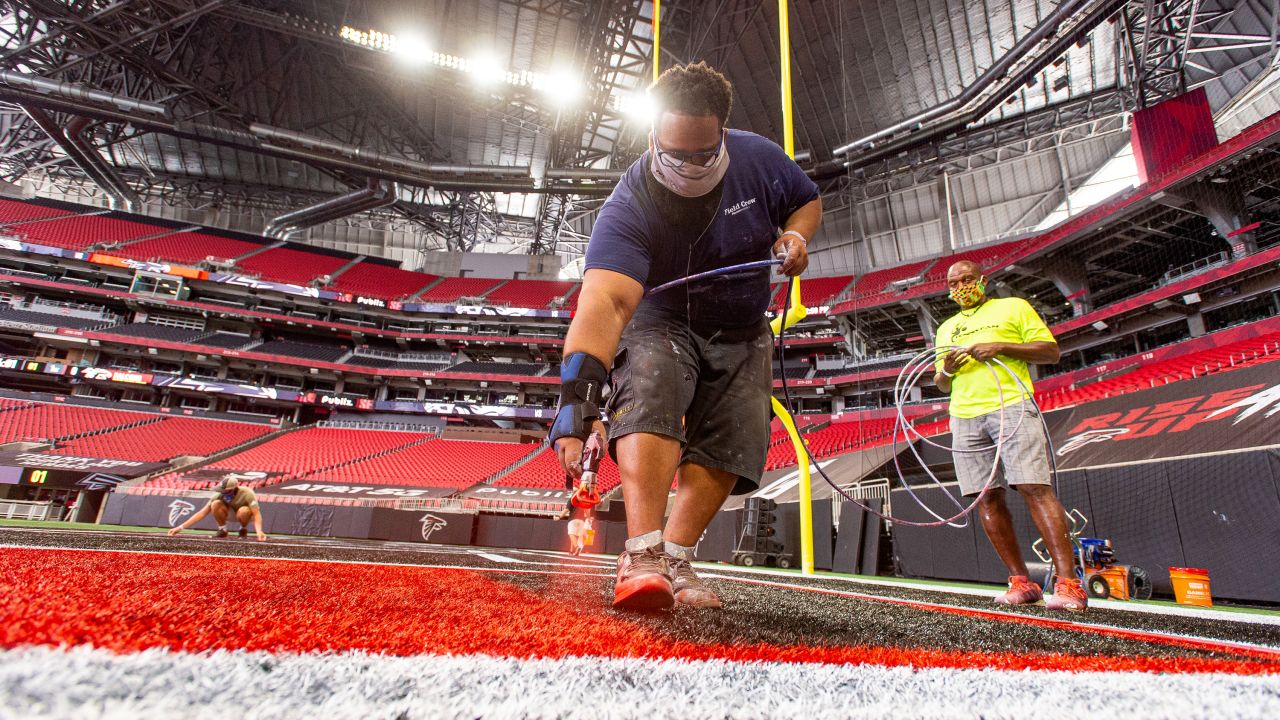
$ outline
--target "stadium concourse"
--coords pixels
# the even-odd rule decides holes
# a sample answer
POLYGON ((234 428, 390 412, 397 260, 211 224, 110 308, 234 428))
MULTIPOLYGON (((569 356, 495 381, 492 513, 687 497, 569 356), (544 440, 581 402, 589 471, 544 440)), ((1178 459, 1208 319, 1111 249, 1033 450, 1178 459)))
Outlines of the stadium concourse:
MULTIPOLYGON (((709 718, 1130 716, 1280 718, 1280 88, 1280 22, 1267 0, 780 0, 344 0, 124 0, 0 3, 0 599, 0 718, 709 718), (1017 307, 1018 342, 965 341, 965 352, 1032 363, 1033 400, 991 434, 1012 477, 1050 486, 959 495, 975 471, 955 468, 976 397, 931 356, 983 309, 1017 307), (554 442, 574 412, 605 403, 622 445, 686 433, 690 460, 661 505, 672 442, 601 458, 594 486, 575 498, 554 442), (687 334, 705 340, 684 379, 700 389, 686 407, 670 408, 659 378, 687 334), (619 354, 608 319, 643 290, 648 296, 619 354), (673 608, 629 611, 620 572, 673 608), (760 483, 746 494, 711 497, 727 471, 760 483), (762 313, 778 322, 767 376, 762 313), (771 386, 779 408, 766 433, 762 418, 771 386), (643 324, 668 334, 646 354, 643 324)), ((974 334, 1002 330, 1015 314, 973 322, 974 334)))

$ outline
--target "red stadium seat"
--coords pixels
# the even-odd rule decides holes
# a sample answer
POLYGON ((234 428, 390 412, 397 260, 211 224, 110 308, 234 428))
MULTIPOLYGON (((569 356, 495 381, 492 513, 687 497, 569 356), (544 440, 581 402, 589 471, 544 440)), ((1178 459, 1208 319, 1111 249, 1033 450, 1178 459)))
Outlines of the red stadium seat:
POLYGON ((434 440, 349 464, 308 474, 305 479, 312 481, 461 489, 484 481, 523 459, 536 449, 537 445, 500 442, 487 442, 463 440, 434 440))
POLYGON ((306 285, 316 278, 330 274, 350 262, 350 258, 315 253, 281 247, 271 249, 245 259, 235 265, 240 272, 257 275, 265 280, 300 285, 306 285))
POLYGON ((11 224, 71 215, 70 211, 53 208, 33 203, 4 199, 0 199, 0 225, 7 225, 11 224))
MULTIPOLYGON (((843 293, 853 281, 853 276, 849 275, 842 276, 803 278, 800 286, 802 302, 807 307, 830 306, 836 297, 843 293)), ((780 310, 786 300, 785 295, 789 287, 789 282, 783 282, 778 284, 774 294, 772 307, 780 310)))
POLYGON ((451 277, 444 280, 419 296, 423 302, 451 302, 463 297, 475 297, 482 296, 487 292, 503 281, 499 279, 487 278, 451 277))
MULTIPOLYGON (((565 487, 565 475, 554 448, 547 447, 537 454, 533 459, 494 481, 492 486, 507 488, 560 489, 565 487)), ((602 459, 597 481, 597 488, 602 495, 616 488, 621 481, 617 466, 607 454, 602 459)))
POLYGON ((148 236, 175 232, 169 228, 99 215, 89 216, 77 216, 23 224, 14 229, 28 242, 67 249, 82 250, 99 243, 116 243, 148 236))
POLYGON ((853 299, 859 301, 865 301, 886 291, 891 283, 920 275, 924 269, 932 260, 925 260, 885 269, 872 271, 859 276, 851 294, 853 299))
POLYGON ((159 421, 102 434, 93 435, 62 443, 52 454, 131 460, 145 462, 164 462, 182 456, 206 456, 235 446, 273 431, 272 427, 266 425, 186 417, 163 417, 159 421))
MULTIPOLYGON (((847 452, 883 444, 890 441, 894 421, 893 417, 863 421, 857 420, 837 422, 803 436, 813 456, 820 459, 847 452)), ((794 446, 789 441, 779 440, 769 448, 766 460, 766 470, 772 470, 797 464, 794 446)))
POLYGON ((1280 353, 1273 349, 1280 340, 1280 332, 1273 332, 1244 340, 1147 364, 1125 373, 1077 387, 1035 394, 1042 409, 1047 410, 1075 405, 1213 373, 1280 359, 1280 353), (1269 355, 1263 352, 1272 349, 1269 355))
POLYGON ((489 293, 486 298, 491 304, 536 309, 546 307, 554 300, 564 296, 573 289, 575 283, 563 281, 527 280, 511 280, 489 293))
POLYGON ((576 309, 581 290, 581 285, 579 284, 570 294, 566 299, 563 309, 571 311, 577 310, 576 309))
POLYGON ((196 264, 211 257, 219 261, 228 261, 262 248, 261 244, 198 232, 182 232, 128 244, 111 250, 110 254, 143 261, 159 260, 176 263, 196 264))
MULTIPOLYGON (((268 480, 250 483, 251 488, 295 479, 328 468, 399 449, 414 443, 424 442, 435 436, 427 433, 394 431, 310 427, 287 433, 198 469, 249 471, 270 473, 268 480)), ((149 485, 197 489, 211 486, 211 482, 185 479, 181 473, 162 476, 149 481, 149 485)))
POLYGON ((30 406, 6 410, 0 413, 0 443, 24 441, 31 442, 52 441, 86 433, 144 422, 153 422, 162 417, 155 414, 108 409, 69 404, 35 403, 30 406))
POLYGON ((415 272, 377 263, 361 262, 339 274, 330 287, 336 291, 390 300, 406 298, 415 294, 437 279, 437 275, 415 272))

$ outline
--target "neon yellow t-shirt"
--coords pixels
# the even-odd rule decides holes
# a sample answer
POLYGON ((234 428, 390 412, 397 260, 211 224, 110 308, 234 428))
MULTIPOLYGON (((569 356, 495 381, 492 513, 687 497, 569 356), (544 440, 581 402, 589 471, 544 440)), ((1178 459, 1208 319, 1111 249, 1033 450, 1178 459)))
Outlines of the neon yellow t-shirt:
MULTIPOLYGON (((967 347, 979 343, 997 342, 1022 343, 1042 341, 1057 342, 1031 304, 1020 298, 990 298, 970 314, 966 311, 956 314, 942 323, 936 334, 936 347, 955 346, 967 347)), ((1014 404, 1026 396, 1016 381, 1004 368, 993 365, 999 384, 986 365, 969 359, 960 368, 951 382, 950 414, 955 417, 970 418, 997 411, 1001 408, 1001 392, 1006 404, 1014 404)), ((1026 362, 1000 354, 1000 358, 1031 390, 1032 386, 1026 362)), ((940 372, 943 364, 940 359, 935 365, 940 372)))

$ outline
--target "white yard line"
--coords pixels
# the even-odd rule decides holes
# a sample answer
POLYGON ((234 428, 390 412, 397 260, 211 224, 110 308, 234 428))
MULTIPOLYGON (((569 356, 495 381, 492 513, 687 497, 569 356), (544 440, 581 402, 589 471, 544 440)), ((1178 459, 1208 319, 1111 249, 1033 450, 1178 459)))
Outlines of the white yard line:
POLYGON ((1122 633, 1136 640, 1152 642, 1188 640, 1212 645, 1224 651, 1237 650, 1260 653, 1275 657, 1280 656, 1280 648, 1272 645, 1219 639, 1197 635, 1085 622, 1080 619, 1088 615, 1073 616, 1067 613, 1056 616, 1019 614, 995 608, 987 609, 977 609, 961 605, 886 597, 872 594, 828 589, 790 583, 734 577, 720 574, 704 573, 703 577, 803 591, 842 596, 872 602, 886 602, 926 610, 949 612, 954 610, 962 614, 971 614, 989 619, 993 616, 1007 621, 1027 623, 1056 628, 1083 632, 1122 633))
MULTIPOLYGON (((783 578, 793 581, 800 578, 834 581, 858 585, 966 595, 978 597, 993 597, 999 590, 937 584, 933 582, 904 579, 887 580, 864 576, 854 577, 831 574, 804 575, 768 568, 734 566, 721 563, 697 562, 697 569, 721 573, 729 572, 783 578)), ((1280 626, 1280 612, 1264 614, 1226 611, 1192 606, 1175 606, 1132 603, 1123 601, 1090 599, 1091 607, 1153 615, 1227 621, 1259 625, 1280 626)), ((494 562, 517 564, 540 564, 534 561, 523 560, 466 546, 431 545, 397 543, 380 546, 333 542, 326 538, 321 544, 291 540, 268 541, 269 545, 294 548, 325 548, 376 551, 380 549, 476 556, 494 562)), ((546 558, 541 564, 562 568, 567 560, 586 570, 590 567, 611 570, 607 573, 598 573, 562 570, 522 571, 531 573, 611 576, 615 563, 610 555, 593 554, 580 556, 576 559, 566 552, 519 549, 503 549, 507 553, 546 558)), ((390 562, 263 557, 259 559, 456 569, 494 572, 495 568, 390 562)), ((34 546, 0 543, 0 547, 32 549, 43 547, 62 550, 98 550, 67 546, 34 546)), ((111 550, 103 552, 134 552, 142 554, 187 554, 177 552, 125 549, 111 550)), ((29 528, 11 528, 15 530, 53 534, 68 531, 57 529, 29 528)), ((72 532, 119 537, 119 532, 80 530, 72 532)), ((213 553, 198 553, 213 557, 245 557, 241 555, 213 553)), ((128 536, 159 539, 158 534, 141 533, 128 536)), ((187 540, 215 541, 212 537, 188 536, 187 540)))
POLYGON ((497 554, 474 550, 473 553, 478 556, 491 561, 498 562, 518 564, 536 564, 530 562, 497 554))
POLYGON ((232 685, 243 700, 236 708, 241 715, 289 720, 390 718, 441 719, 551 717, 571 720, 681 718, 772 718, 794 720, 834 717, 856 720, 892 717, 927 718, 1020 718, 1053 708, 1066 708, 1071 716, 1165 718, 1205 717, 1266 718, 1280 717, 1280 685, 1275 676, 1125 672, 1017 671, 717 660, 575 657, 556 659, 521 659, 468 655, 393 657, 361 653, 301 654, 230 651, 191 653, 158 650, 121 654, 90 648, 27 647, 0 651, 0 719, 39 720, 74 717, 83 720, 158 717, 220 720, 228 716, 227 687, 232 685))
MULTIPOLYGON (((786 578, 792 580, 799 578, 835 581, 861 585, 908 589, 941 593, 948 593, 993 598, 1000 591, 996 588, 988 589, 954 586, 943 586, 927 581, 899 580, 882 580, 870 577, 850 577, 838 575, 817 574, 809 576, 765 568, 749 568, 713 563, 694 563, 699 570, 707 570, 719 573, 728 571, 756 575, 786 578)), ((1264 615, 1260 614, 1217 610, 1194 606, 1168 606, 1131 603, 1125 601, 1090 599, 1089 604, 1093 607, 1156 615, 1232 621, 1253 624, 1280 626, 1280 612, 1264 615)))
POLYGON ((0 543, 0 549, 51 550, 102 553, 120 553, 185 557, 207 557, 246 560, 256 560, 321 564, 337 564, 470 571, 486 573, 535 574, 558 575, 575 575, 595 577, 610 577, 613 573, 603 573, 581 572, 570 570, 540 570, 484 567, 474 566, 426 564, 376 561, 309 558, 267 557, 217 553, 189 553, 155 550, 129 549, 89 548, 63 546, 35 546, 0 543))

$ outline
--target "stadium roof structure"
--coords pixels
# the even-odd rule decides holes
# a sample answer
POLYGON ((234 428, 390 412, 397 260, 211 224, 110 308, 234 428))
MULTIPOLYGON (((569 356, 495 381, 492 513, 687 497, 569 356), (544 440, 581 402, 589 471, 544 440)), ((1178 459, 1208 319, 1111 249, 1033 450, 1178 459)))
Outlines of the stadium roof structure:
MULTIPOLYGON (((319 224, 302 236, 312 243, 398 259, 415 268, 422 250, 582 254, 595 211, 620 173, 645 147, 643 90, 653 68, 653 3, 648 0, 348 0, 342 3, 295 0, 31 0, 0 5, 0 179, 46 196, 106 204, 105 191, 154 215, 257 232, 282 213, 383 183, 379 202, 369 201, 359 213, 319 224)), ((963 243, 977 244, 1035 227, 1127 143, 1126 113, 1203 84, 1216 111, 1228 108, 1270 75, 1276 61, 1276 10, 1266 0, 1178 0, 1158 3, 1118 0, 871 0, 792 2, 792 65, 798 160, 822 183, 830 216, 815 250, 834 249, 816 268, 847 272, 939 253, 952 242, 937 202, 939 184, 954 186, 963 243)), ((662 4, 661 66, 702 59, 724 70, 737 89, 732 124, 777 139, 781 135, 776 5, 756 0, 668 0, 662 4)))

